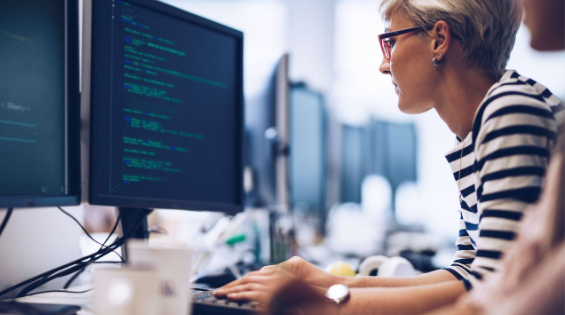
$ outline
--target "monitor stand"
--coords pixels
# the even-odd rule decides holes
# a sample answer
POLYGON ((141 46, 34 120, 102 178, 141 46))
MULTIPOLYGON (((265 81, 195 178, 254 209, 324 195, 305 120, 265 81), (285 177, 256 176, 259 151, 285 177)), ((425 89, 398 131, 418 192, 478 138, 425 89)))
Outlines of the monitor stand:
MULTIPOLYGON (((153 210, 149 209, 141 208, 123 208, 119 207, 118 211, 121 217, 121 235, 124 235, 130 231, 135 228, 135 229, 130 235, 127 239, 134 239, 149 240, 149 233, 147 217, 153 210), (136 225, 140 218, 143 218, 141 223, 137 228, 136 225)), ((122 255, 127 263, 127 242, 122 245, 122 255)))

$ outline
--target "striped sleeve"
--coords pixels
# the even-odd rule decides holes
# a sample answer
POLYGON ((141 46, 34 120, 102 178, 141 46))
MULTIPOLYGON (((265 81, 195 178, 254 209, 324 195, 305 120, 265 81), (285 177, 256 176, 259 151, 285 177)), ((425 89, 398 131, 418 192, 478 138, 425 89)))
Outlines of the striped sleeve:
POLYGON ((500 270, 502 266, 502 258, 513 242, 519 227, 520 218, 527 206, 537 201, 541 193, 541 188, 551 149, 556 139, 557 125, 551 109, 537 93, 527 93, 527 88, 525 92, 501 92, 491 96, 481 109, 475 122, 481 122, 479 128, 473 130, 475 157, 475 165, 478 205, 477 210, 480 217, 478 228, 479 235, 475 242, 476 247, 475 258, 471 265, 470 277, 467 278, 470 287, 478 280, 482 280, 495 270, 500 270))
POLYGON ((458 280, 463 281, 467 289, 470 289, 470 285, 467 279, 470 274, 471 270, 471 266, 474 260, 475 256, 475 250, 473 245, 472 240, 466 229, 466 226, 462 216, 461 217, 459 223, 459 234, 456 243, 457 249, 454 260, 450 267, 445 269, 457 278, 458 280))

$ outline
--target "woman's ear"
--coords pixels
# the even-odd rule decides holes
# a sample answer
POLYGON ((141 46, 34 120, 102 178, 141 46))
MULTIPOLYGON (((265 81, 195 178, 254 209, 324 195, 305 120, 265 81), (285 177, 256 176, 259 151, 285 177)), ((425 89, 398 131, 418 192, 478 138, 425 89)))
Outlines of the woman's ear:
POLYGON ((448 23, 444 21, 438 21, 435 25, 431 32, 432 40, 432 52, 437 61, 441 61, 445 56, 449 50, 451 45, 451 41, 453 37, 451 31, 450 27, 448 23))

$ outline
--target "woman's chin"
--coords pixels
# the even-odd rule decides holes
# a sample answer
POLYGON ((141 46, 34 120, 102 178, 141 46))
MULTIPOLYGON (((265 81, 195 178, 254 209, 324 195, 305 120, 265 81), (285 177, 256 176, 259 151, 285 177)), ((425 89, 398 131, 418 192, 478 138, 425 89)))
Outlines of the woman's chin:
POLYGON ((399 99, 398 107, 399 109, 402 113, 411 115, 416 114, 420 114, 428 111, 431 108, 425 108, 421 106, 422 104, 418 102, 409 102, 409 104, 406 104, 406 102, 401 102, 403 101, 399 99))
POLYGON ((401 112, 407 114, 415 114, 413 106, 409 106, 412 104, 406 104, 405 101, 404 103, 400 97, 399 100, 398 107, 401 112))

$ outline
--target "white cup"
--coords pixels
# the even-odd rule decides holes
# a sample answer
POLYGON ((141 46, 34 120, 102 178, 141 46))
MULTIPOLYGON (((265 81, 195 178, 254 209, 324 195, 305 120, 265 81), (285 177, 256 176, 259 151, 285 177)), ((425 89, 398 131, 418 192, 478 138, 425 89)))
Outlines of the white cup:
POLYGON ((128 264, 134 267, 147 267, 152 268, 157 272, 158 282, 158 287, 159 311, 153 314, 164 315, 185 315, 190 314, 191 310, 190 285, 192 254, 192 250, 185 246, 149 245, 146 241, 132 240, 127 243, 127 254, 128 264))
POLYGON ((140 269, 128 267, 121 268, 97 268, 94 273, 94 313, 100 315, 112 314, 113 315, 155 315, 158 309, 158 279, 157 272, 151 269, 140 269))
POLYGON ((412 265, 409 261, 401 257, 396 256, 389 258, 385 256, 378 255, 368 257, 360 264, 359 269, 359 276, 368 276, 377 271, 377 276, 384 277, 405 277, 412 276, 416 275, 416 271, 412 265))

